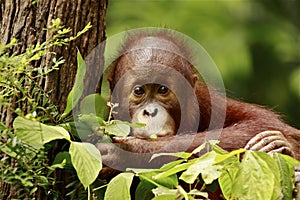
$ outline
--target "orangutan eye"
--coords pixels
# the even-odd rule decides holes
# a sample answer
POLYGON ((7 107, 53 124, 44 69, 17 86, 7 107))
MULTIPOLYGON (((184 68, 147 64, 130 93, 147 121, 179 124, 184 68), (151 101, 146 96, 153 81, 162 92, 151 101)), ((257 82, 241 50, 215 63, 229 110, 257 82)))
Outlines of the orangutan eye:
POLYGON ((168 93, 169 91, 168 87, 164 86, 160 86, 158 90, 158 93, 163 95, 168 93))
POLYGON ((141 87, 135 87, 133 91, 133 93, 137 96, 142 96, 145 92, 143 88, 141 87))

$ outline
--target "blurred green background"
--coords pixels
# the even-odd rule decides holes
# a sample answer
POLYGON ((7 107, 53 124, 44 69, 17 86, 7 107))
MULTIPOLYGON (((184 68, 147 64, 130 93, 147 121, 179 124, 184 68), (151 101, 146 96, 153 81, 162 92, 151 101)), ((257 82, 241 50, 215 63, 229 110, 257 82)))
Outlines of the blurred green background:
POLYGON ((107 33, 108 37, 128 29, 141 27, 158 26, 174 29, 187 35, 199 42, 210 55, 220 70, 229 97, 233 97, 241 100, 266 106, 283 115, 284 120, 293 126, 300 128, 300 4, 300 0, 220 0, 216 1, 202 0, 158 0, 154 1, 140 0, 110 0, 107 12, 107 33))

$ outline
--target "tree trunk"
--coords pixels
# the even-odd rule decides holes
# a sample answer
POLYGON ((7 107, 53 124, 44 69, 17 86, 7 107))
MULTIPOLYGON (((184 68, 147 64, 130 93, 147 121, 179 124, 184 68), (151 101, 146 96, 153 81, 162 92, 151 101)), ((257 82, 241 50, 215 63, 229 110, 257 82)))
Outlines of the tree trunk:
MULTIPOLYGON (((53 65, 52 60, 54 57, 58 58, 63 57, 65 63, 61 65, 59 70, 51 72, 45 79, 39 81, 40 87, 46 91, 51 91, 50 96, 50 101, 56 106, 61 114, 65 108, 67 96, 73 86, 77 65, 76 55, 78 49, 84 58, 99 44, 105 40, 105 17, 107 5, 107 0, 89 0, 85 1, 79 0, 38 0, 36 4, 32 4, 32 0, 0 0, 0 43, 7 44, 15 37, 18 41, 18 45, 13 48, 10 53, 18 54, 25 52, 27 48, 38 42, 42 43, 51 37, 52 32, 43 29, 50 25, 53 19, 59 18, 64 26, 72 29, 70 35, 74 35, 85 27, 90 22, 92 26, 90 30, 66 46, 52 48, 56 55, 48 55, 32 65, 36 66, 43 66, 47 67, 53 65)), ((91 93, 99 92, 100 77, 103 69, 103 54, 104 46, 102 45, 98 51, 94 52, 94 57, 99 58, 95 61, 89 61, 94 63, 87 63, 87 67, 84 96, 91 93)), ((22 108, 26 107, 13 101, 17 98, 11 98, 12 100, 10 107, 0 106, 0 119, 6 126, 11 127, 15 116, 13 111, 18 107, 22 108)), ((14 189, 3 183, 0 183, 0 187, 5 189, 6 197, 11 199, 16 198, 14 195, 14 189)))
MULTIPOLYGON (((92 28, 85 34, 69 44, 68 46, 56 47, 52 50, 56 53, 55 58, 63 57, 66 61, 60 68, 60 70, 52 72, 45 81, 41 81, 41 87, 47 91, 51 91, 50 101, 58 106, 60 112, 64 111, 67 96, 73 85, 76 72, 76 54, 78 48, 84 58, 99 44, 105 39, 105 16, 107 4, 106 0, 87 0, 89 1, 74 0, 70 1, 66 0, 58 0, 54 1, 48 0, 39 0, 38 3, 33 5, 31 0, 0 0, 0 32, 1 34, 0 43, 6 44, 14 38, 18 39, 18 44, 11 52, 18 53, 22 53, 29 47, 38 42, 42 43, 47 39, 51 37, 51 32, 43 30, 45 27, 50 26, 53 19, 60 18, 63 25, 72 29, 71 35, 75 35, 78 31, 82 30, 87 23, 91 21, 92 28)), ((92 65, 98 68, 87 68, 87 79, 101 73, 102 65, 92 65)), ((50 55, 34 64, 37 66, 51 66, 54 55, 50 55)), ((7 110, 1 115, 5 120, 7 125, 11 125, 13 118, 11 112, 7 110)), ((95 92, 97 83, 90 83, 86 81, 86 87, 88 90, 84 94, 95 92)))

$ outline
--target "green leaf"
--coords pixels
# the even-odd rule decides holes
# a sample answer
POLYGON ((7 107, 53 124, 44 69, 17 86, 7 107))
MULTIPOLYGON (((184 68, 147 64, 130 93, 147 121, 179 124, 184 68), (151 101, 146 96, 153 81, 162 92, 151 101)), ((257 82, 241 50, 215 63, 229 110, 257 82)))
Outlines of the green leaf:
POLYGON ((113 120, 113 122, 120 124, 124 124, 130 126, 128 127, 137 128, 146 126, 146 124, 144 123, 135 122, 137 123, 131 123, 124 121, 117 120, 113 120))
POLYGON ((228 154, 229 152, 216 145, 212 147, 214 148, 212 150, 219 154, 224 155, 224 154, 228 154))
POLYGON ((94 182, 102 168, 102 162, 100 153, 98 149, 93 145, 89 143, 71 142, 69 151, 71 158, 72 163, 77 173, 78 177, 80 181, 83 185, 85 189, 94 182))
POLYGON ((9 156, 13 158, 15 158, 19 155, 17 153, 8 147, 3 145, 3 147, 1 142, 0 142, 1 145, 0 148, 1 146, 0 151, 1 151, 9 156))
POLYGON ((154 192, 155 198, 154 196, 153 200, 164 200, 177 199, 177 195, 178 191, 177 189, 171 189, 161 188, 159 187, 152 190, 153 194, 154 192))
POLYGON ((100 126, 105 126, 104 120, 102 118, 95 116, 97 115, 91 114, 83 114, 78 117, 78 122, 74 122, 77 124, 75 125, 80 125, 80 123, 84 124, 84 125, 92 130, 94 130, 98 128, 100 128, 100 126))
POLYGON ((38 189, 39 188, 35 187, 29 192, 29 195, 31 195, 37 191, 38 189))
POLYGON ((215 162, 214 164, 223 162, 224 161, 232 157, 240 154, 245 152, 247 150, 243 149, 240 149, 232 151, 230 153, 224 154, 216 154, 215 162))
POLYGON ((130 129, 129 125, 128 125, 125 123, 120 121, 114 120, 113 120, 111 124, 110 124, 105 127, 105 131, 109 133, 110 135, 114 135, 120 137, 124 137, 128 136, 129 132, 130 134, 130 129))
POLYGON ((54 160, 52 164, 54 165, 63 163, 64 161, 65 163, 63 168, 67 170, 74 170, 74 168, 72 164, 71 159, 69 152, 63 151, 65 152, 60 152, 56 155, 54 160))
POLYGON ((236 162, 233 166, 230 167, 226 167, 223 171, 221 175, 218 180, 220 187, 222 191, 223 195, 225 198, 226 199, 230 199, 230 198, 232 194, 232 190, 233 182, 235 179, 237 172, 238 172, 240 163, 238 162, 236 162))
POLYGON ((300 161, 299 161, 292 157, 287 155, 281 154, 280 155, 281 157, 285 159, 288 164, 293 167, 296 165, 300 166, 300 161))
POLYGON ((160 169, 160 171, 166 171, 182 163, 183 162, 185 161, 181 159, 180 160, 176 160, 169 163, 164 164, 160 169))
POLYGON ((151 200, 170 200, 177 199, 177 195, 175 194, 162 194, 160 195, 155 197, 151 200))
POLYGON ((90 134, 91 135, 93 133, 93 129, 92 131, 91 127, 87 126, 85 123, 79 122, 75 121, 77 122, 72 122, 68 123, 69 132, 75 137, 80 138, 82 140, 86 140, 90 134))
POLYGON ((202 176, 202 177, 205 183, 208 184, 212 183, 212 181, 216 179, 220 176, 221 172, 220 173, 221 166, 219 166, 213 165, 216 155, 216 153, 212 151, 205 154, 199 158, 194 160, 196 160, 196 162, 195 163, 188 167, 188 168, 185 172, 184 171, 180 177, 180 179, 190 184, 194 183, 201 172, 202 176))
POLYGON ((74 84, 73 87, 68 95, 67 100, 67 104, 64 112, 61 117, 63 118, 67 116, 72 109, 76 106, 82 94, 84 85, 84 78, 86 71, 86 65, 79 51, 78 50, 77 57, 77 71, 74 84))
POLYGON ((206 184, 210 184, 215 180, 216 180, 220 177, 221 173, 221 170, 223 167, 219 165, 211 165, 213 166, 209 166, 203 169, 202 173, 201 171, 201 176, 203 180, 205 183, 206 184))
POLYGON ((13 123, 13 127, 15 130, 15 134, 17 135, 18 139, 22 140, 23 142, 32 146, 38 149, 42 148, 44 144, 45 144, 53 140, 60 139, 65 139, 70 140, 70 138, 69 134, 64 128, 57 126, 51 126, 43 124, 39 122, 26 119, 25 119, 21 117, 17 117, 14 121, 13 123))
POLYGON ((0 131, 3 131, 7 129, 0 121, 0 131))
POLYGON ((155 176, 159 174, 159 172, 157 171, 153 171, 151 172, 147 172, 139 174, 141 180, 148 180, 146 181, 152 180, 151 183, 155 183, 154 185, 162 187, 161 186, 168 188, 173 188, 177 186, 178 184, 178 179, 176 174, 173 174, 166 177, 157 178, 157 176, 155 176))
MULTIPOLYGON (((180 164, 176 166, 175 167, 168 170, 164 172, 160 173, 153 178, 158 179, 159 179, 170 176, 171 175, 175 174, 182 171, 186 170, 192 163, 182 163, 184 164, 180 164)), ((195 158, 194 160, 196 160, 195 158)))
POLYGON ((289 166, 289 165, 285 159, 279 154, 272 154, 272 156, 275 160, 276 161, 279 168, 281 180, 281 187, 283 195, 283 200, 288 200, 292 199, 293 188, 294 184, 293 185, 294 179, 293 181, 294 170, 293 166, 289 166))
POLYGON ((177 189, 178 193, 182 195, 185 200, 189 200, 189 197, 186 191, 180 186, 178 186, 177 189))
POLYGON ((142 200, 151 200, 154 196, 152 192, 152 188, 153 190, 156 186, 149 182, 144 180, 141 180, 136 189, 135 195, 135 199, 142 200))
POLYGON ((195 195, 203 197, 207 199, 208 199, 208 193, 206 192, 202 192, 196 189, 192 189, 189 193, 188 191, 188 195, 195 195))
POLYGON ((150 161, 160 156, 172 156, 180 158, 187 159, 193 155, 192 153, 182 152, 177 152, 175 153, 157 153, 153 155, 152 156, 150 160, 150 161))
POLYGON ((207 142, 205 142, 203 143, 191 152, 193 153, 191 154, 196 154, 200 152, 204 149, 205 149, 206 145, 207 147, 207 142))
POLYGON ((159 171, 159 169, 151 169, 137 168, 126 168, 126 171, 131 171, 136 174, 138 174, 152 172, 154 171, 155 172, 159 171))
POLYGON ((126 200, 130 200, 130 188, 134 175, 133 173, 121 173, 112 179, 109 183, 107 187, 107 189, 105 193, 104 200, 121 200, 119 199, 126 200))
POLYGON ((107 119, 108 117, 108 108, 106 102, 106 100, 99 94, 90 94, 83 99, 80 104, 80 110, 81 114, 94 114, 97 116, 102 118, 103 119, 107 119))
POLYGON ((105 100, 109 100, 111 96, 110 91, 110 85, 108 81, 108 78, 105 72, 103 75, 103 77, 101 87, 101 97, 102 95, 105 100))
POLYGON ((236 199, 250 199, 248 200, 257 199, 262 199, 266 200, 268 199, 272 200, 279 199, 280 195, 280 173, 276 163, 271 156, 263 152, 246 151, 246 152, 241 164, 240 169, 237 173, 233 182, 232 190, 232 194, 231 198, 236 199))

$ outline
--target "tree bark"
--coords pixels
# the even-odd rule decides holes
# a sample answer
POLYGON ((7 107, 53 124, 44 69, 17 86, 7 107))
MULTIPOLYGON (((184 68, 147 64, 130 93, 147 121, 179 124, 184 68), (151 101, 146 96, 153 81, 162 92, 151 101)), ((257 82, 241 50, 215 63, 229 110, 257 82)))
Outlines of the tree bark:
MULTIPOLYGON (((72 28, 71 35, 75 35, 78 31, 82 30, 87 23, 91 21, 92 28, 85 34, 69 44, 68 46, 56 47, 52 50, 56 53, 55 58, 64 57, 65 62, 58 71, 53 71, 45 80, 41 81, 41 87, 47 91, 51 91, 50 99, 58 108, 61 113, 64 110, 67 96, 73 85, 77 67, 76 62, 77 47, 84 58, 99 44, 105 39, 105 16, 107 4, 107 0, 90 0, 86 1, 78 0, 58 0, 54 1, 48 0, 39 0, 38 3, 33 5, 31 0, 0 0, 0 31, 1 35, 0 39, 0 43, 6 44, 14 38, 18 40, 18 45, 11 50, 15 53, 23 53, 29 47, 38 42, 42 43, 47 39, 51 37, 51 32, 43 30, 45 27, 50 26, 53 19, 60 18, 64 26, 72 28)), ((93 68, 87 67, 86 80, 90 79, 94 76, 101 73, 103 62, 98 65, 93 65, 93 68)), ((43 66, 47 67, 51 65, 54 55, 49 55, 34 64, 37 66, 43 66)), ((5 120, 7 125, 11 125, 13 119, 12 114, 8 109, 1 115, 5 120)), ((97 83, 90 83, 86 81, 85 85, 88 91, 85 91, 85 94, 96 92, 97 83)))
MULTIPOLYGON (((76 54, 78 49, 84 58, 99 44, 105 40, 105 19, 107 4, 107 0, 89 0, 85 1, 81 0, 39 0, 36 4, 32 4, 32 0, 0 0, 0 43, 7 44, 15 37, 18 41, 18 45, 11 49, 11 53, 19 54, 25 52, 27 48, 38 42, 42 43, 51 37, 51 32, 43 29, 51 25, 51 20, 60 18, 63 25, 72 29, 70 35, 74 35, 85 27, 90 22, 92 26, 90 30, 66 46, 52 48, 56 55, 50 54, 33 64, 34 67, 41 66, 50 67, 53 63, 51 59, 63 57, 65 63, 61 65, 59 70, 51 72, 46 78, 39 81, 39 86, 46 91, 51 91, 50 96, 50 101, 56 106, 61 114, 65 109, 67 97, 73 85, 77 66, 76 54)), ((92 93, 99 92, 100 77, 102 73, 104 61, 103 56, 104 44, 99 49, 99 50, 93 53, 92 57, 97 59, 89 59, 85 80, 85 88, 84 95, 92 93)), ((16 98, 12 97, 10 107, 0 105, 0 119, 6 126, 11 127, 14 119, 14 111, 17 107, 24 108, 24 105, 20 105, 15 102, 16 98)), ((6 194, 4 198, 9 199, 17 198, 14 194, 14 189, 1 182, 0 186, 6 194)))

